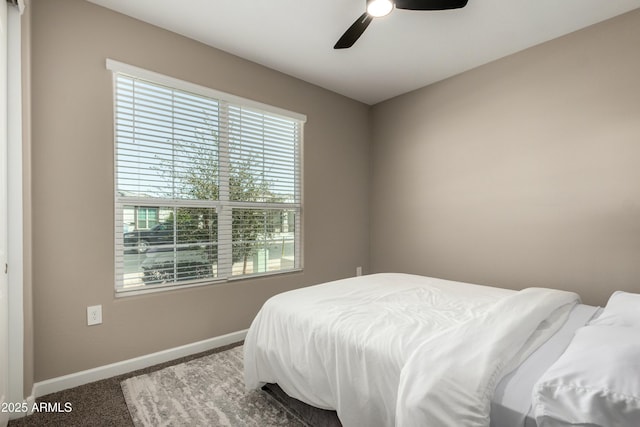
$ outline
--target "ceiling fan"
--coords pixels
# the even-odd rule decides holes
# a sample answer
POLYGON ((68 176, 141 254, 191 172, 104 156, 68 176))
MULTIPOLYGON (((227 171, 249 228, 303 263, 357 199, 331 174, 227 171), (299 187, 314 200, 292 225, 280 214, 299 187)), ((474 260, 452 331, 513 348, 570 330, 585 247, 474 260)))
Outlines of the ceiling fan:
POLYGON ((358 39, 373 20, 375 18, 385 16, 391 12, 393 8, 409 10, 444 10, 462 8, 467 4, 468 0, 366 0, 366 11, 351 25, 334 46, 334 49, 343 49, 351 47, 358 39))

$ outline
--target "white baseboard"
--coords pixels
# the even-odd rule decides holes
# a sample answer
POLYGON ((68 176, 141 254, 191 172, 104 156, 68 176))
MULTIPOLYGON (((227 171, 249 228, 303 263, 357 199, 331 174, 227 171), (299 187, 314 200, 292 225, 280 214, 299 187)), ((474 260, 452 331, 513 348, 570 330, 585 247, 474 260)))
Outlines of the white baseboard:
POLYGON ((29 399, 34 399, 49 394, 130 372, 190 355, 220 347, 244 340, 248 330, 243 330, 220 336, 142 356, 111 364, 35 383, 29 399))

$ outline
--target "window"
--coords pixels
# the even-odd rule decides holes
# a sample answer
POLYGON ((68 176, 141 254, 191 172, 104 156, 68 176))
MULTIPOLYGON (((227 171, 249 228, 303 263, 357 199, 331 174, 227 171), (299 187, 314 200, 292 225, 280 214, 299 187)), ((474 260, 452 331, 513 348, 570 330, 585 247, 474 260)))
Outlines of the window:
POLYGON ((137 221, 134 225, 134 229, 150 229, 158 223, 158 212, 159 208, 155 207, 148 207, 140 206, 133 209, 138 213, 136 214, 137 221))
POLYGON ((304 116, 222 93, 113 61, 107 60, 107 67, 114 72, 115 102, 115 236, 116 288, 118 292, 197 284, 242 277, 298 270, 302 268, 301 227, 301 147, 304 116))

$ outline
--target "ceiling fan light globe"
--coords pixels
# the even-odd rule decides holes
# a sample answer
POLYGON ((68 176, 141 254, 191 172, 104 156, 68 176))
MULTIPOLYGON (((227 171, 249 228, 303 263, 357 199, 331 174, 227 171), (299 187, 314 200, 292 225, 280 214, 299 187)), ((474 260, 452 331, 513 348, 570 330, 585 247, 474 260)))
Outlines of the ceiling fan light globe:
POLYGON ((393 9, 394 5, 392 1, 388 0, 370 0, 367 4, 367 13, 374 17, 382 17, 388 15, 393 9))

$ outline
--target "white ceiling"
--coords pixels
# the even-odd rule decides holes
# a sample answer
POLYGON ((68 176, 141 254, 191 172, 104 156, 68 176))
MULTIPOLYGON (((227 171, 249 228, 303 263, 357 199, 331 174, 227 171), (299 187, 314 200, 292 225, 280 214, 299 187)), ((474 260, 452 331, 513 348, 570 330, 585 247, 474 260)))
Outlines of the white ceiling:
POLYGON ((464 9, 436 12, 395 10, 388 16, 376 19, 351 49, 334 50, 333 45, 346 29, 364 12, 366 0, 87 0, 97 4, 180 34, 368 104, 373 104, 424 86, 532 46, 640 7, 640 0, 470 0, 464 9))

